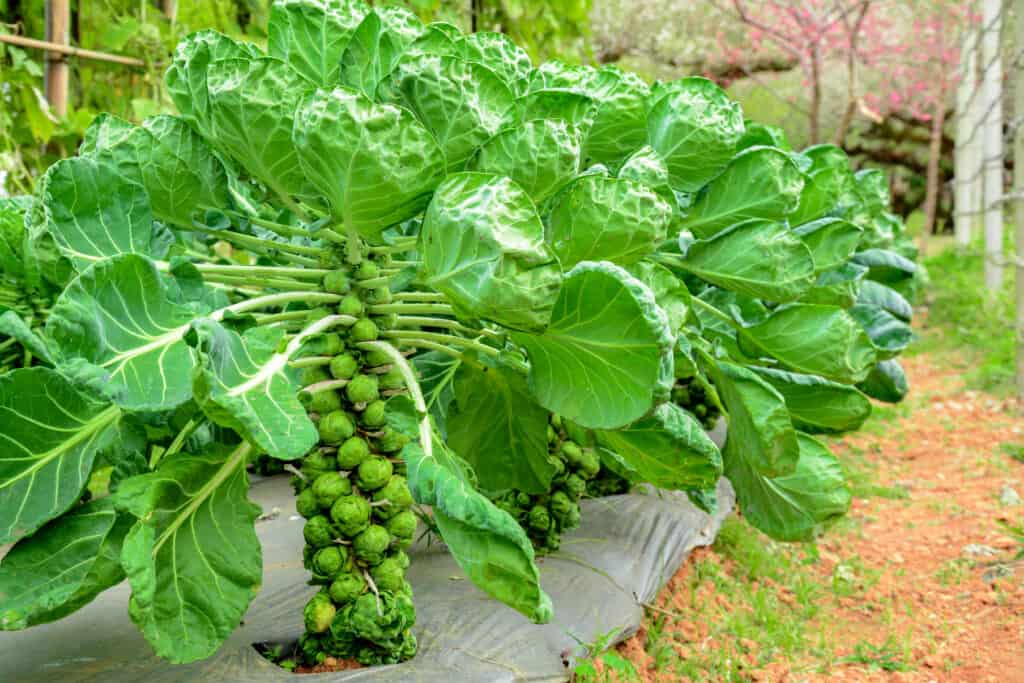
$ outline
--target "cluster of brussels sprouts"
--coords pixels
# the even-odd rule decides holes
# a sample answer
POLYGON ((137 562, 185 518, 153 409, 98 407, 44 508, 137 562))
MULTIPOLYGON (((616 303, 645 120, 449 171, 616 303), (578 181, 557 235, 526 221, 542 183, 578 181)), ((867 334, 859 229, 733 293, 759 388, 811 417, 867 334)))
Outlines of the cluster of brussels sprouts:
POLYGON ((587 482, 586 497, 591 498, 597 498, 628 493, 632 487, 632 483, 627 479, 614 472, 608 468, 602 466, 597 476, 587 482))
MULTIPOLYGON (((410 546, 418 525, 399 453, 410 438, 387 424, 387 395, 401 391, 403 379, 385 354, 358 349, 358 343, 376 340, 380 330, 389 326, 386 318, 365 316, 367 304, 388 302, 389 290, 360 288, 360 282, 376 279, 379 265, 367 259, 353 272, 334 270, 324 280, 324 290, 344 295, 336 312, 358 318, 345 334, 331 333, 314 338, 303 351, 323 362, 303 369, 304 403, 318 427, 321 442, 304 459, 295 480, 297 510, 307 520, 304 529, 304 566, 312 572, 311 584, 323 586, 304 609, 306 631, 299 643, 299 655, 307 664, 321 663, 327 656, 357 660, 366 665, 396 663, 413 657, 417 643, 410 628, 416 620, 411 588, 404 576, 410 561, 404 550, 410 546)), ((334 313, 324 308, 311 312, 313 320, 334 313)))
POLYGON ((707 431, 713 429, 722 413, 713 387, 700 377, 690 377, 677 380, 671 392, 671 399, 673 403, 694 415, 702 424, 707 431))
POLYGON ((559 548, 562 533, 578 526, 580 522, 580 500, 587 492, 588 482, 597 476, 601 468, 598 456, 592 449, 585 449, 569 437, 559 416, 551 415, 548 428, 548 440, 552 463, 557 467, 549 491, 538 495, 516 490, 506 492, 495 498, 495 504, 510 514, 526 532, 536 550, 541 553, 553 552, 559 548))

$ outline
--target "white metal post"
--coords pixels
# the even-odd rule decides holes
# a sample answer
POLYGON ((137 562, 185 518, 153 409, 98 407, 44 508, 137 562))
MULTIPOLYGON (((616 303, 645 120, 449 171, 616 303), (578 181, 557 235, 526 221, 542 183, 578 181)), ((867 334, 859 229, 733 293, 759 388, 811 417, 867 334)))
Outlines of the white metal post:
POLYGON ((1003 182, 1003 126, 1002 93, 1003 74, 1000 39, 1002 24, 1001 0, 984 0, 982 16, 981 57, 984 70, 982 76, 982 104, 984 116, 984 159, 984 211, 985 257, 984 273, 985 285, 991 295, 1001 288, 1003 276, 1003 182))
POLYGON ((955 205, 956 213, 954 223, 956 244, 961 247, 967 247, 971 242, 980 213, 982 190, 979 152, 981 136, 977 114, 979 110, 978 104, 980 100, 978 72, 978 31, 973 27, 968 27, 963 34, 960 71, 957 93, 957 124, 954 179, 955 187, 955 205))

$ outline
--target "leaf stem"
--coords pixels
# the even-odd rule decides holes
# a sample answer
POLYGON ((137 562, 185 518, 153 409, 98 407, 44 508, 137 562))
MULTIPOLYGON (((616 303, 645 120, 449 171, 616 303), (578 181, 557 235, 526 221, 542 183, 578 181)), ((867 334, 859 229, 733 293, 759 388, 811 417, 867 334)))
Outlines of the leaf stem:
POLYGON ((318 268, 299 268, 283 266, 268 266, 230 265, 203 263, 195 263, 195 267, 202 273, 214 273, 228 275, 263 277, 276 277, 319 280, 332 271, 318 268))
POLYGON ((398 302, 400 303, 382 304, 371 305, 367 307, 368 312, 382 315, 394 313, 399 315, 406 314, 414 314, 443 315, 454 316, 455 312, 452 306, 446 303, 414 302, 398 302))
POLYGON ((317 303, 337 303, 343 298, 339 295, 324 292, 290 291, 267 295, 237 303, 214 312, 211 316, 218 321, 222 320, 227 313, 239 313, 282 305, 293 302, 300 301, 310 304, 317 303))
MULTIPOLYGON (((213 228, 194 220, 190 230, 204 233, 255 251, 286 254, 293 256, 310 257, 319 257, 322 252, 322 248, 273 241, 248 235, 241 233, 213 228)), ((310 265, 317 265, 318 261, 314 259, 306 259, 310 265)))
POLYGON ((297 310, 295 311, 287 311, 274 314, 260 314, 256 316, 258 326, 267 325, 287 321, 305 320, 309 315, 310 310, 297 310))
POLYGON ((497 357, 501 354, 499 350, 477 341, 447 334, 419 331, 383 330, 380 335, 402 341, 425 341, 460 346, 480 352, 493 357, 497 357))
POLYGON ((395 302, 435 302, 442 303, 446 301, 444 295, 436 292, 398 292, 393 295, 395 302))
POLYGON ((421 446, 426 457, 433 457, 432 447, 433 443, 432 427, 427 407, 419 384, 414 371, 408 361, 395 347, 388 343, 379 341, 358 343, 358 347, 381 351, 390 357, 401 374, 413 400, 414 405, 420 416, 419 430, 421 446))
POLYGON ((433 327, 448 329, 462 333, 472 337, 486 336, 498 342, 504 342, 503 335, 492 330, 486 329, 475 329, 467 327, 457 321, 449 319, 432 317, 410 316, 398 316, 398 326, 410 326, 433 327))
POLYGON ((299 359, 290 362, 289 365, 294 368, 300 368, 322 366, 329 365, 333 358, 329 356, 310 356, 299 359))
POLYGON ((732 317, 700 299, 697 295, 691 298, 691 302, 698 304, 698 307, 710 313, 714 316, 730 325, 733 328, 738 330, 741 329, 741 325, 735 320, 732 317))
POLYGON ((162 458, 178 453, 184 445, 185 442, 203 422, 192 417, 179 432, 168 448, 162 453, 154 453, 150 460, 149 467, 151 471, 156 468, 162 458))
POLYGON ((242 286, 247 285, 286 290, 301 290, 313 292, 322 290, 320 284, 316 282, 303 282, 289 279, 271 278, 255 278, 237 277, 214 273, 204 275, 204 280, 214 283, 242 286))
POLYGON ((418 238, 413 237, 395 241, 397 242, 392 245, 388 245, 372 246, 367 249, 371 254, 381 254, 404 253, 414 249, 418 238))

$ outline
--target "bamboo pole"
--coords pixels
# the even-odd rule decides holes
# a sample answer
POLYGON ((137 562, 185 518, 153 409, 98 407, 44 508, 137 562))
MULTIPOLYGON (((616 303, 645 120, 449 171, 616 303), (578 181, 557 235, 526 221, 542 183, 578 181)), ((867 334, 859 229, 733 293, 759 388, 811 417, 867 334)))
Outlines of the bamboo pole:
MULTIPOLYGON (((65 52, 58 50, 51 50, 46 57, 46 75, 45 86, 47 101, 55 114, 64 117, 67 113, 68 87, 69 71, 65 52)), ((63 46, 69 45, 70 11, 70 0, 47 0, 46 30, 47 42, 63 46)))
POLYGON ((50 51, 72 57, 115 63, 123 65, 143 68, 147 65, 141 60, 135 58, 111 54, 65 45, 14 35, 0 34, 0 42, 11 44, 16 46, 50 51))

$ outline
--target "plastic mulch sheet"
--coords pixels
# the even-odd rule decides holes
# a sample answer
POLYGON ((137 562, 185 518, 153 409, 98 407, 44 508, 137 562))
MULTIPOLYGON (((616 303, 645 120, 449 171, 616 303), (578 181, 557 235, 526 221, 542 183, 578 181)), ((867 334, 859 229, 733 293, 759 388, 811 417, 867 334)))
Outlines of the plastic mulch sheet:
POLYGON ((699 511, 681 494, 655 491, 584 501, 581 527, 565 536, 559 553, 540 559, 543 586, 552 598, 555 612, 553 623, 538 626, 474 588, 440 544, 413 546, 409 574, 417 608, 418 656, 400 665, 296 677, 263 658, 251 645, 256 642, 293 642, 301 632, 303 605, 316 589, 305 584, 307 573, 301 565, 302 519, 297 516, 286 476, 255 482, 250 497, 267 512, 279 507, 280 513, 256 525, 264 548, 264 585, 241 626, 213 658, 188 665, 171 665, 156 658, 127 615, 128 584, 121 584, 63 621, 19 632, 0 634, 0 682, 137 682, 143 683, 198 682, 254 683, 292 681, 430 681, 494 683, 520 681, 565 681, 573 658, 586 652, 582 645, 614 631, 622 639, 635 632, 644 613, 641 604, 652 600, 694 547, 710 544, 735 501, 730 484, 723 478, 718 487, 719 511, 713 518, 699 511))

